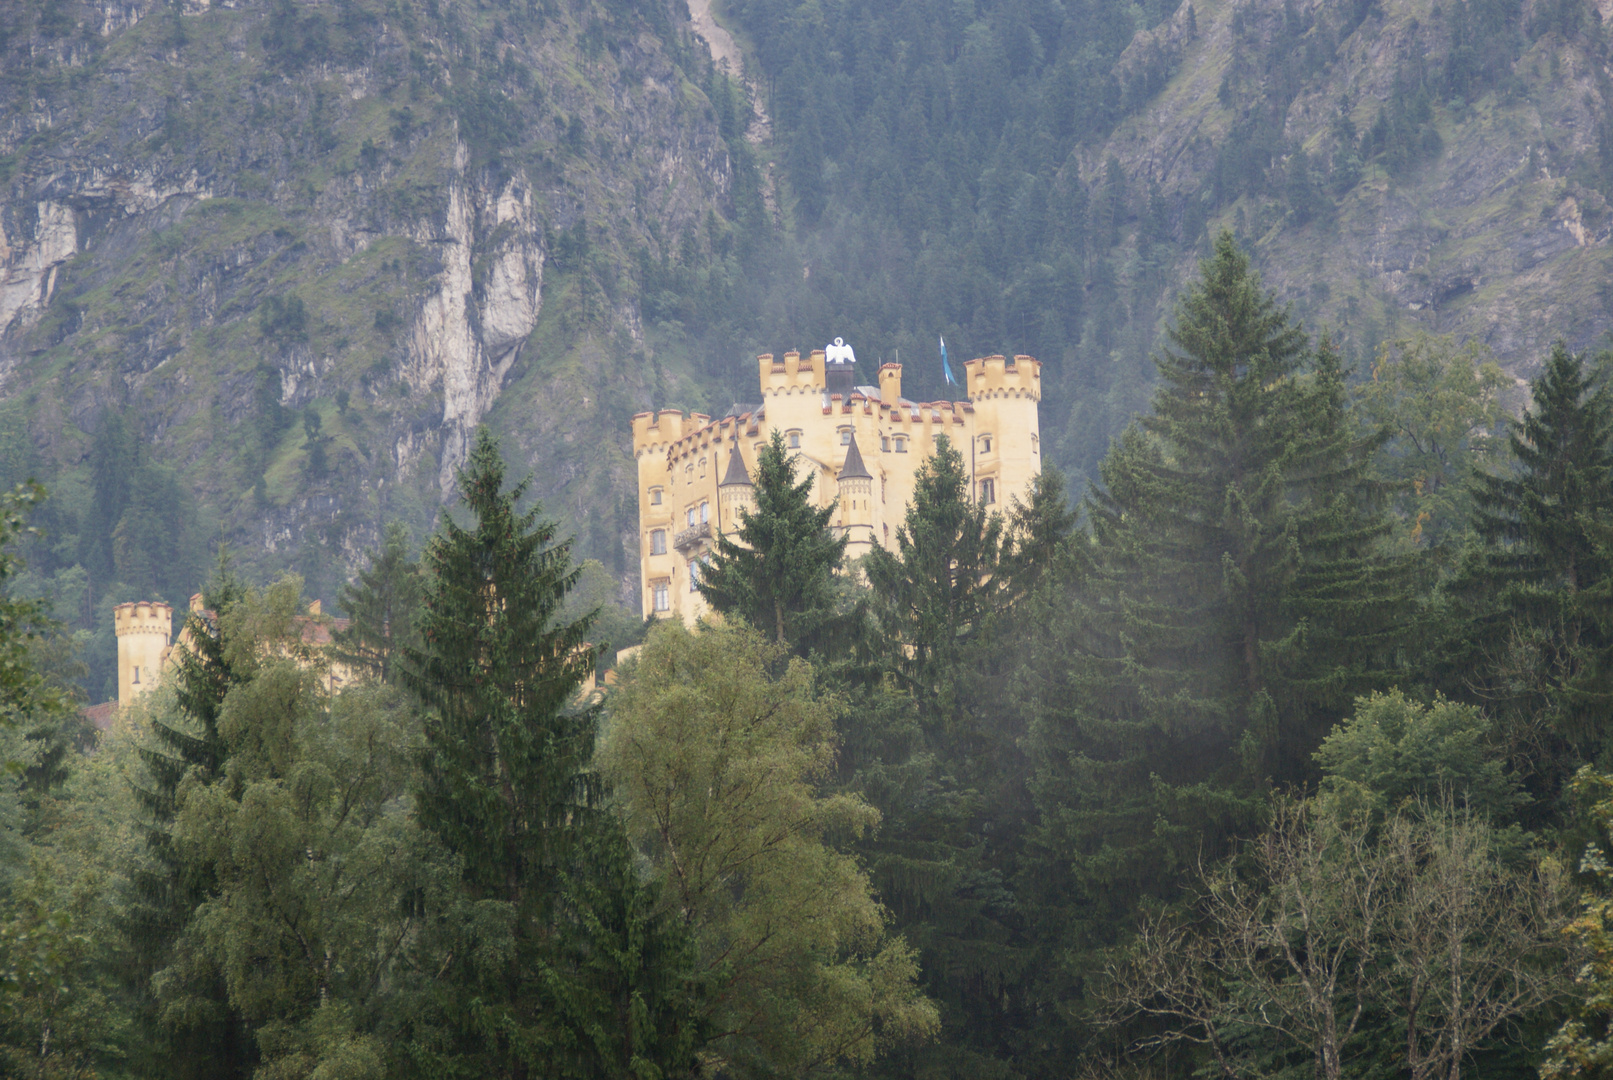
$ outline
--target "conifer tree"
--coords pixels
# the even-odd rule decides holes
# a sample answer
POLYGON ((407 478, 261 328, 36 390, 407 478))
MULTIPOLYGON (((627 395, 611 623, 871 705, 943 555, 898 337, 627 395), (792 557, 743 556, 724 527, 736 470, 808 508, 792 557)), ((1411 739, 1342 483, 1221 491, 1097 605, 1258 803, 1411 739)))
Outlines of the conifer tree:
POLYGON ((956 701, 956 685, 965 654, 995 608, 1002 584, 995 574, 1003 543, 1003 519, 968 498, 969 482, 962 456, 945 435, 938 437, 935 454, 920 466, 904 523, 897 531, 896 552, 877 547, 869 554, 864 568, 874 597, 878 629, 888 644, 893 670, 919 703, 921 715, 932 724, 947 719, 956 701))
POLYGON ((1605 659, 1613 638, 1607 584, 1613 561, 1613 391, 1559 341, 1532 387, 1533 406, 1514 426, 1508 441, 1517 466, 1513 473, 1481 474, 1475 492, 1474 529, 1488 545, 1452 586, 1468 618, 1453 625, 1448 646, 1452 682, 1500 706, 1512 728, 1536 728, 1524 742, 1536 795, 1549 795, 1560 788, 1578 761, 1594 759, 1606 742, 1597 723, 1613 700, 1613 674, 1605 659))
POLYGON ((370 553, 370 569, 360 571, 357 583, 343 586, 339 599, 350 620, 348 628, 333 635, 336 655, 344 662, 383 681, 392 682, 399 676, 399 662, 405 650, 418 646, 417 620, 421 593, 420 566, 408 556, 407 533, 402 524, 395 521, 386 526, 380 550, 370 553))
POLYGON ((1379 551, 1388 523, 1365 469, 1376 443, 1357 437, 1345 413, 1342 374, 1331 348, 1315 350, 1260 283, 1229 235, 1222 234, 1199 282, 1183 297, 1158 364, 1161 380, 1151 413, 1119 439, 1102 465, 1103 486, 1087 502, 1091 534, 1067 568, 1063 610, 1036 650, 1031 688, 1039 769, 1036 783, 1046 861, 1038 876, 1051 921, 1090 946, 1116 930, 1142 896, 1170 896, 1184 868, 1257 821, 1263 785, 1308 779, 1315 746, 1354 694, 1381 683, 1411 620, 1405 567, 1379 551))
POLYGON ((418 1018, 410 1054, 423 1074, 499 1077, 564 1074, 648 1075, 647 1070, 676 1074, 688 1066, 693 1039, 682 1002, 690 989, 676 962, 681 950, 675 928, 646 914, 651 906, 606 833, 619 825, 595 809, 598 792, 586 769, 593 749, 593 714, 573 706, 597 653, 585 640, 593 613, 566 623, 556 618, 578 572, 570 563, 570 541, 555 541, 555 523, 541 519, 541 508, 519 509, 528 482, 507 486, 498 442, 483 428, 458 479, 468 523, 447 519, 426 550, 427 581, 420 619, 421 645, 406 650, 402 680, 427 706, 422 774, 416 800, 418 820, 460 861, 463 904, 439 915, 450 926, 437 951, 419 965, 438 968, 432 1015, 418 1018))
POLYGON ((776 642, 787 642, 799 656, 843 644, 835 639, 846 631, 848 620, 836 611, 834 576, 843 562, 847 539, 829 531, 835 503, 816 508, 811 495, 814 477, 809 473, 797 483, 795 460, 787 452, 781 433, 775 430, 759 455, 755 480, 756 512, 742 510, 738 541, 719 537, 713 557, 701 577, 700 590, 716 611, 745 620, 776 642))
MULTIPOLYGON (((229 691, 249 678, 254 655, 232 647, 224 618, 245 593, 234 572, 227 547, 220 546, 215 573, 204 590, 202 611, 188 611, 173 670, 179 716, 151 719, 152 742, 139 748, 148 781, 135 795, 149 816, 145 829, 148 860, 132 874, 135 896, 124 918, 124 930, 132 947, 130 976, 141 990, 155 973, 174 967, 174 947, 196 909, 215 887, 214 867, 206 861, 187 858, 175 848, 171 832, 182 782, 211 785, 223 774, 229 754, 218 724, 229 691)), ((256 1056, 244 1019, 227 1004, 220 975, 193 967, 178 976, 208 983, 208 987, 191 987, 190 998, 214 1004, 156 1028, 160 1039, 149 1049, 165 1061, 169 1074, 177 1078, 246 1076, 256 1056)))

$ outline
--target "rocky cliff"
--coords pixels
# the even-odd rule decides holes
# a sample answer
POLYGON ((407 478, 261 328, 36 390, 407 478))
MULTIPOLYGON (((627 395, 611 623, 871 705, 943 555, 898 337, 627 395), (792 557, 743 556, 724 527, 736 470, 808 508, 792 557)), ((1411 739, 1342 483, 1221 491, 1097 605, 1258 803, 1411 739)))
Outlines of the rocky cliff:
POLYGON ((626 415, 649 404, 649 373, 629 264, 724 207, 732 176, 709 100, 691 79, 687 10, 621 3, 440 3, 436 0, 341 0, 335 3, 3 0, 0 9, 0 386, 48 472, 85 460, 91 436, 109 411, 133 411, 155 456, 174 465, 250 561, 314 563, 312 552, 355 554, 391 515, 424 526, 447 491, 474 426, 490 419, 513 436, 537 471, 537 490, 604 554, 621 531, 626 415))

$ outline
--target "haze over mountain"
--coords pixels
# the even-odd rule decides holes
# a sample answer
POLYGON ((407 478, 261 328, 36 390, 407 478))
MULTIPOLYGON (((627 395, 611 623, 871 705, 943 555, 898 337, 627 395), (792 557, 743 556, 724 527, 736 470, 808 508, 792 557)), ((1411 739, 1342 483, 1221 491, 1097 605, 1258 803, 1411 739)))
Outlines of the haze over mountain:
POLYGON ((1172 300, 1220 228, 1231 228, 1272 287, 1314 328, 1327 327, 1360 372, 1382 342, 1420 328, 1485 342, 1513 377, 1533 375, 1554 337, 1584 349, 1613 328, 1613 150, 1606 0, 1124 4, 1094 0, 915 0, 875 3, 738 0, 698 14, 726 62, 718 69, 683 4, 618 0, 98 3, 2 0, 0 31, 0 482, 38 476, 56 492, 30 572, 88 637, 92 663, 107 664, 111 603, 156 594, 177 602, 197 586, 221 536, 256 576, 295 567, 326 600, 392 517, 425 536, 477 423, 489 423, 535 475, 535 491, 624 590, 634 586, 635 516, 628 418, 666 405, 719 411, 754 394, 754 354, 848 338, 866 367, 900 357, 910 397, 944 396, 934 341, 944 333, 955 356, 1027 352, 1045 362, 1042 425, 1050 458, 1080 485, 1152 386, 1150 354, 1172 300))

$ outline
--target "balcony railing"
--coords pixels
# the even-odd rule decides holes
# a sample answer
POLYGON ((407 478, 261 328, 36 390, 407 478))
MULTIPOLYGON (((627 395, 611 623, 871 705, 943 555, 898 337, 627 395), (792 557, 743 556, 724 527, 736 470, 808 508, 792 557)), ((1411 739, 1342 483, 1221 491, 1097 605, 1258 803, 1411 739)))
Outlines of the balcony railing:
POLYGON ((710 538, 711 530, 709 522, 703 522, 684 529, 676 533, 674 537, 674 547, 681 552, 693 547, 710 538))

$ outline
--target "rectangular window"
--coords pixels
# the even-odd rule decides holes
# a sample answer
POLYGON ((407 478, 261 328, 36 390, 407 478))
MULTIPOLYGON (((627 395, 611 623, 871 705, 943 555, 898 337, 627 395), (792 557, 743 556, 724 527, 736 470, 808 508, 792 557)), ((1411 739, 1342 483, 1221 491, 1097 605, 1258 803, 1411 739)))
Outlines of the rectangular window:
POLYGON ((696 508, 691 506, 686 511, 686 522, 689 527, 693 527, 696 523, 696 508))
POLYGON ((700 579, 701 568, 701 564, 699 560, 691 560, 689 564, 689 591, 692 593, 698 592, 700 579))
POLYGON ((787 432, 787 444, 790 449, 799 449, 801 442, 801 432, 798 430, 787 432))
POLYGON ((653 604, 653 610, 657 612, 664 612, 670 610, 669 593, 669 588, 667 583, 663 581, 654 584, 652 588, 653 604))
POLYGON ((852 437, 852 429, 848 427, 844 427, 839 430, 840 444, 844 446, 850 444, 852 437))
POLYGON ((895 441, 895 452, 900 453, 907 453, 907 442, 906 438, 898 436, 895 441))
POLYGON ((656 506, 662 505, 663 497, 663 490, 658 487, 650 489, 650 501, 651 505, 656 506))
POLYGON ((699 509, 699 517, 700 523, 704 524, 709 521, 709 502, 702 502, 699 509))
POLYGON ((650 536, 651 544, 651 555, 662 555, 666 553, 666 531, 657 529, 652 531, 650 536))
POLYGON ((984 479, 980 482, 981 486, 981 500, 982 504, 993 504, 995 501, 995 487, 993 479, 984 479))
POLYGON ((890 452, 890 441, 889 437, 882 437, 881 442, 881 448, 883 452, 890 452))

